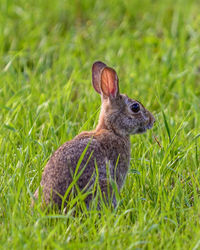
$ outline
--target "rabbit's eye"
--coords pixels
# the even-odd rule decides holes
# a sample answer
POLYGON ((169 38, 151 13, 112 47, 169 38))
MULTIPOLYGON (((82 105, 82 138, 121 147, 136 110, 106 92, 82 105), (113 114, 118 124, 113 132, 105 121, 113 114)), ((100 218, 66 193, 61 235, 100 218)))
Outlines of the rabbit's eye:
POLYGON ((133 111, 135 113, 139 112, 140 108, 140 105, 137 103, 133 103, 135 104, 132 104, 130 108, 132 112, 133 111))

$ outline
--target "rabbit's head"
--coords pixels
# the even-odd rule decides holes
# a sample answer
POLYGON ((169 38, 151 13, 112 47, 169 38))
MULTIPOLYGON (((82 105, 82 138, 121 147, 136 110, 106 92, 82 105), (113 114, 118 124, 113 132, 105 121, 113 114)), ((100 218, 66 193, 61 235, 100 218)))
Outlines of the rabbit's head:
POLYGON ((99 123, 96 130, 104 128, 114 131, 117 134, 125 136, 130 134, 143 133, 148 129, 151 129, 155 121, 154 117, 139 101, 131 99, 126 95, 120 94, 118 82, 118 77, 114 69, 107 67, 105 63, 99 62, 94 62, 92 69, 92 81, 94 89, 101 95, 102 104, 99 123))

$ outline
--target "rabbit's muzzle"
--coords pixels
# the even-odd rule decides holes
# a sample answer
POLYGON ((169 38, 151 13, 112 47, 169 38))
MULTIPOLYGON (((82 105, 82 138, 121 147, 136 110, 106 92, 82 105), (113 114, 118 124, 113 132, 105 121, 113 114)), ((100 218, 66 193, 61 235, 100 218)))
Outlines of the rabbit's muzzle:
POLYGON ((140 124, 139 128, 138 128, 136 133, 144 133, 148 130, 146 129, 151 129, 153 126, 155 122, 155 119, 153 115, 149 112, 149 114, 148 119, 147 119, 145 124, 143 123, 140 124))
POLYGON ((149 121, 147 125, 146 126, 147 129, 151 129, 153 126, 155 122, 155 119, 153 115, 151 114, 150 113, 149 120, 149 121))

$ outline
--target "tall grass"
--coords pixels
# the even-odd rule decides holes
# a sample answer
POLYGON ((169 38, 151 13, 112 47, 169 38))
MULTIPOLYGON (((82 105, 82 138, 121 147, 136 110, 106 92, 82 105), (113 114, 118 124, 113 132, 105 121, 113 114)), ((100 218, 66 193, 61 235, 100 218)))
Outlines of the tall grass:
POLYGON ((19 0, 5 0, 0 3, 0 122, 0 243, 2 249, 62 249, 132 249, 136 248, 153 249, 200 249, 200 192, 200 149, 199 145, 200 131, 200 46, 200 25, 199 2, 190 0, 176 1, 168 0, 164 1, 136 0, 93 1, 19 0), (131 97, 139 100, 154 113, 157 121, 153 130, 143 135, 136 135, 131 138, 132 145, 130 170, 123 189, 118 199, 117 209, 104 208, 100 211, 79 209, 63 214, 53 210, 49 212, 41 209, 39 203, 33 211, 30 206, 33 194, 40 182, 43 169, 51 154, 63 143, 82 131, 94 128, 97 123, 100 105, 100 99, 91 86, 91 65, 96 60, 102 60, 117 70, 120 81, 120 90, 131 97))

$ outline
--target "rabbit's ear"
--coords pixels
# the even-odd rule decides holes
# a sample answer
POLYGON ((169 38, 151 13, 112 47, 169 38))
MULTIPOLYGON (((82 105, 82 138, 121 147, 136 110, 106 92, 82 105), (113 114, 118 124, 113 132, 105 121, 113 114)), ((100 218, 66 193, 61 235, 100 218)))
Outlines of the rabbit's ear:
POLYGON ((109 67, 105 67, 102 72, 101 77, 101 89, 104 95, 108 97, 116 98, 117 97, 119 93, 118 78, 117 74, 116 74, 115 70, 109 67))
POLYGON ((100 79, 102 70, 106 67, 106 66, 107 65, 102 62, 98 61, 94 63, 92 67, 92 83, 94 88, 99 94, 101 93, 100 84, 100 79))

